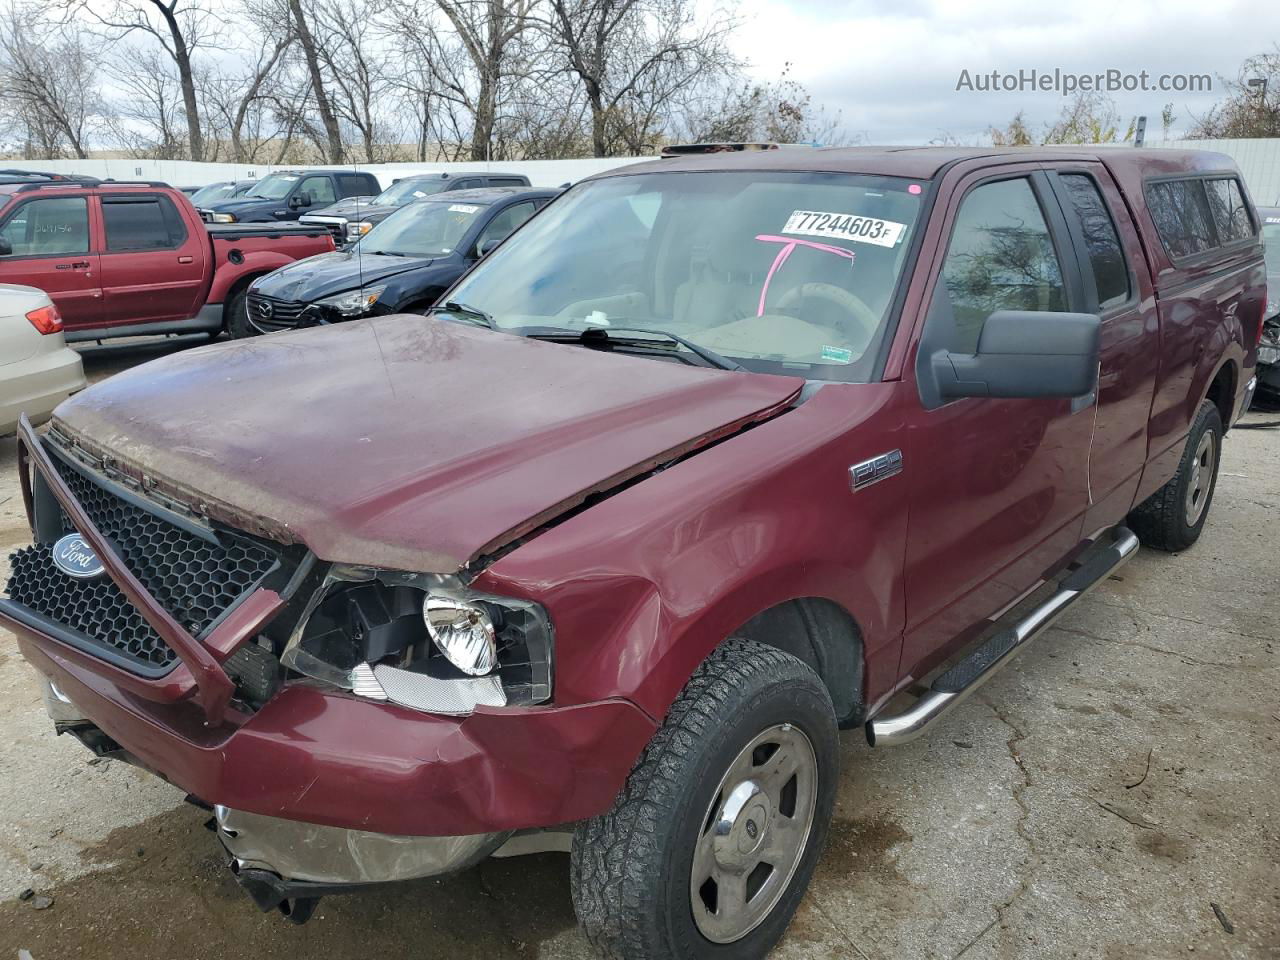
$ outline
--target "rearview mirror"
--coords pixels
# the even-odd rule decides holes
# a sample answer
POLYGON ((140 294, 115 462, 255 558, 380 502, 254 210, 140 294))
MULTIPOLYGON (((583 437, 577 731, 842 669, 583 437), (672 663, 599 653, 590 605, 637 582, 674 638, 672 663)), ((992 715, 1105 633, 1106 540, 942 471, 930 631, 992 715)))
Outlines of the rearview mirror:
POLYGON ((939 397, 947 399, 971 397, 1029 398, 1038 397, 1078 397, 1091 393, 1097 384, 1101 318, 1091 314, 1011 310, 993 312, 983 324, 975 354, 965 354, 939 350, 929 360, 939 397))
POLYGON ((5 256, 13 254, 13 249, 11 243, 6 238, 0 237, 0 256, 5 256))

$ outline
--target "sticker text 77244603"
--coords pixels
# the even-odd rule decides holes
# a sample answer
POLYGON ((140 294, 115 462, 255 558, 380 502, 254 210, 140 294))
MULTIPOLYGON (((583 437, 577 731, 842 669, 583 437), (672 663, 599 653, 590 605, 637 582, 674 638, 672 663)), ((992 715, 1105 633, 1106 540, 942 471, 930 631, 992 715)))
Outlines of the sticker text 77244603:
POLYGON ((789 217, 783 228, 782 233, 825 237, 890 247, 896 245, 907 229, 905 224, 872 217, 821 211, 796 210, 789 217))

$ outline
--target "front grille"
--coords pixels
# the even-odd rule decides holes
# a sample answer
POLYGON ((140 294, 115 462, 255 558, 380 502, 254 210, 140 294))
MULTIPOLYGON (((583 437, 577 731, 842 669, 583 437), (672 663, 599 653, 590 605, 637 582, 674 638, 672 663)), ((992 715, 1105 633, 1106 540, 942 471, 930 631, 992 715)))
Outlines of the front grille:
MULTIPOLYGON (((54 464, 87 514, 150 594, 186 629, 199 638, 239 599, 258 584, 276 563, 276 558, 259 544, 230 535, 220 535, 215 544, 143 507, 113 493, 55 457, 54 464)), ((177 657, 108 576, 80 581, 65 574, 53 564, 51 544, 37 544, 12 554, 12 575, 8 585, 9 598, 105 647, 132 664, 152 672, 171 667, 177 657)), ((68 533, 75 529, 64 515, 63 526, 68 533)))
POLYGON ((303 318, 304 312, 309 305, 305 302, 285 300, 265 296, 252 292, 248 298, 247 310, 252 324, 262 330, 268 332, 290 329, 306 324, 303 318))
POLYGON ((332 217, 304 217, 300 219, 300 223, 313 227, 322 227, 330 233, 337 247, 343 246, 347 241, 348 220, 342 218, 332 217))

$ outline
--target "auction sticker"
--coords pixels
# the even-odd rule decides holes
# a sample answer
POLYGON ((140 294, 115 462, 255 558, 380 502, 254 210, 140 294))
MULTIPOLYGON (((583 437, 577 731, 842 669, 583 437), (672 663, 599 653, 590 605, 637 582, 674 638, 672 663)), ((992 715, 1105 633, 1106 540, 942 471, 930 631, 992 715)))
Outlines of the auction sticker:
POLYGON ((816 236, 891 247, 898 243, 906 230, 906 224, 870 217, 831 212, 796 210, 789 217, 782 229, 783 234, 816 236))
POLYGON ((472 214, 478 211, 480 208, 479 206, 463 204, 451 204, 448 211, 468 214, 472 214))

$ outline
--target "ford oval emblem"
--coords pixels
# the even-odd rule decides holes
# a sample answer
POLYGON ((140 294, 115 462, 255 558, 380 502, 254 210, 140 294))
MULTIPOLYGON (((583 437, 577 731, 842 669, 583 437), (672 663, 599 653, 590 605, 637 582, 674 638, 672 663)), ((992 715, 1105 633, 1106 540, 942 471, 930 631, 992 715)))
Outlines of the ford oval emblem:
POLYGON ((78 533, 73 533, 60 538, 52 547, 52 558, 55 565, 66 574, 76 579, 90 579, 102 575, 106 570, 97 554, 78 533))

